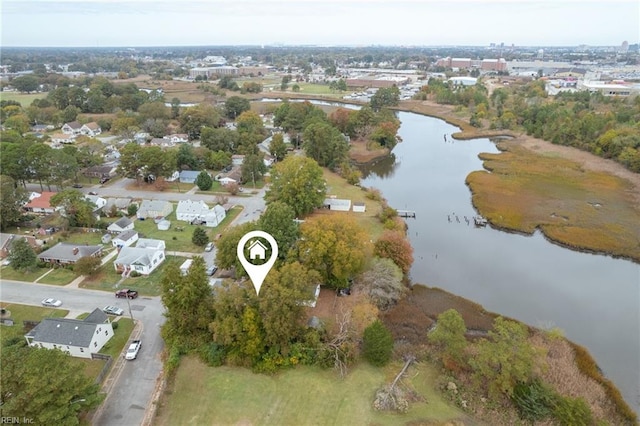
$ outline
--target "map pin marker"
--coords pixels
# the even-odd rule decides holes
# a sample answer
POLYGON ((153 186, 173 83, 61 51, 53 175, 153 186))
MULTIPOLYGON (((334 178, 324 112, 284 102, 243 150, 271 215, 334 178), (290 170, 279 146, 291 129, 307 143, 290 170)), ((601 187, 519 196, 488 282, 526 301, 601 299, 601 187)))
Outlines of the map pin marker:
POLYGON ((248 274, 258 295, 263 282, 268 273, 275 263, 278 255, 278 246, 276 240, 269 234, 263 231, 251 231, 244 235, 238 243, 237 250, 237 254, 238 258, 248 274), (264 264, 253 264, 246 258, 244 253, 246 243, 253 238, 248 248, 250 253, 249 257, 253 260, 265 260, 267 248, 257 237, 264 238, 271 245, 271 256, 264 264))

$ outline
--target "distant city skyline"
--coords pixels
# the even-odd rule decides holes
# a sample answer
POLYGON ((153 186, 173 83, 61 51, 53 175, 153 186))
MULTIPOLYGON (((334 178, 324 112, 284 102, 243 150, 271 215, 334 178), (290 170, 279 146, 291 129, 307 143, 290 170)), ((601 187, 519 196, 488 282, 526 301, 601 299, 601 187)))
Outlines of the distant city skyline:
POLYGON ((624 40, 633 45, 640 41, 640 2, 633 0, 596 1, 592 0, 403 0, 398 1, 384 0, 185 0, 3 0, 1 46, 48 47, 90 47, 248 45, 350 45, 487 46, 491 43, 521 46, 620 46, 624 40))

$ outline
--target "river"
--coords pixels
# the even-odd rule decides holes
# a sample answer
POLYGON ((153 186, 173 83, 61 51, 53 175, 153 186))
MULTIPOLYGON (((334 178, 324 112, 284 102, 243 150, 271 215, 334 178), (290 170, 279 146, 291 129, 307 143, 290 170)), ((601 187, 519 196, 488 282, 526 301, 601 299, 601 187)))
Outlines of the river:
POLYGON ((588 348, 607 377, 613 381, 636 412, 640 411, 640 265, 612 257, 572 251, 550 243, 541 235, 526 236, 499 231, 490 227, 477 228, 465 221, 476 215, 471 202, 471 194, 465 183, 466 176, 472 171, 482 169, 482 163, 478 156, 480 152, 499 152, 490 140, 452 141, 450 134, 460 130, 441 120, 401 111, 398 116, 402 123, 399 132, 403 141, 396 146, 390 156, 371 166, 363 167, 363 186, 379 188, 393 208, 416 211, 416 219, 406 219, 415 259, 411 272, 413 282, 441 288, 482 304, 486 309, 542 328, 559 327, 569 339, 588 348))

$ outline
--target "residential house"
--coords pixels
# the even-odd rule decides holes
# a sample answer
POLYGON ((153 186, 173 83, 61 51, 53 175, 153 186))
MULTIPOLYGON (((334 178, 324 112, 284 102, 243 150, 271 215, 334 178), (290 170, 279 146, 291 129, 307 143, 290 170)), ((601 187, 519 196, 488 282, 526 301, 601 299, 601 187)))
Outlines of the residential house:
POLYGON ((61 130, 64 134, 73 135, 77 135, 81 134, 81 130, 82 126, 79 122, 75 121, 67 123, 66 123, 62 126, 61 130))
POLYGON ((74 264, 82 257, 101 257, 103 247, 100 245, 82 245, 71 243, 61 242, 37 255, 39 259, 46 263, 63 265, 74 264))
POLYGON ((240 166, 243 164, 245 156, 240 154, 236 154, 232 155, 232 165, 235 166, 240 166))
MULTIPOLYGON (((118 211, 127 212, 129 206, 133 201, 129 198, 107 198, 105 206, 103 211, 108 212, 112 211, 114 205, 118 211)), ((119 232, 118 230, 113 232, 119 232)))
POLYGON ((80 132, 81 134, 86 135, 93 138, 94 137, 101 134, 101 127, 95 122, 91 122, 81 126, 80 132))
POLYGON ((72 134, 58 133, 51 135, 50 139, 53 144, 70 144, 75 143, 75 139, 76 135, 72 134))
POLYGON ((219 181, 221 185, 225 186, 232 183, 240 184, 241 180, 242 173, 240 167, 234 167, 230 172, 216 176, 217 180, 219 181))
POLYGON ((106 199, 96 195, 85 195, 85 199, 86 199, 95 205, 94 212, 95 212, 103 208, 106 204, 106 199))
POLYGON ((181 275, 183 276, 187 275, 188 272, 193 262, 193 259, 187 259, 181 264, 180 269, 181 275))
POLYGON ((98 165, 89 167, 84 170, 83 174, 88 177, 105 178, 112 178, 116 176, 117 168, 118 167, 106 165, 98 165))
POLYGON ((194 221, 204 222, 206 215, 210 213, 210 209, 205 202, 201 200, 197 201, 186 200, 182 200, 178 202, 176 210, 176 216, 177 220, 189 222, 190 223, 194 221))
POLYGON ((35 192, 31 194, 30 199, 23 207, 25 211, 30 212, 37 214, 49 214, 53 213, 58 210, 62 210, 60 206, 56 207, 51 206, 50 202, 51 198, 57 193, 55 192, 44 191, 41 193, 37 193, 35 192))
POLYGON ((55 128, 51 125, 36 124, 31 127, 31 131, 35 133, 45 133, 49 130, 53 130, 55 128))
POLYGON ((149 145, 164 147, 170 147, 175 145, 170 142, 171 141, 161 138, 152 138, 152 139, 145 143, 149 145))
POLYGON ((143 275, 148 275, 160 265, 165 259, 165 241, 140 238, 135 247, 128 246, 121 249, 114 263, 115 270, 119 273, 127 275, 134 271, 143 275))
POLYGON ((143 200, 139 207, 136 215, 139 220, 143 220, 149 218, 157 218, 166 217, 170 215, 173 211, 173 206, 170 202, 166 201, 158 200, 143 200))
POLYGON ((165 181, 169 182, 173 182, 179 179, 180 175, 181 174, 177 171, 174 171, 170 176, 166 177, 165 176, 165 181))
POLYGON ((200 171, 184 170, 179 173, 179 179, 180 183, 187 183, 194 184, 198 176, 201 172, 200 171))
POLYGON ((172 144, 181 143, 185 143, 189 141, 188 134, 174 134, 170 135, 166 135, 162 138, 168 141, 172 144))
POLYGON ((224 207, 218 204, 216 204, 204 218, 205 226, 210 227, 216 227, 225 219, 226 215, 226 211, 224 207))
POLYGON ((119 234, 125 231, 134 230, 134 222, 126 216, 122 217, 113 223, 108 226, 107 229, 110 232, 119 234))
POLYGON ((7 257, 10 253, 12 245, 17 241, 21 239, 26 239, 32 248, 39 248, 38 240, 32 236, 27 236, 12 234, 0 233, 0 258, 3 259, 7 257))
POLYGON ((25 336, 28 346, 52 349, 58 349, 68 353, 72 356, 83 358, 92 358, 92 354, 99 352, 114 335, 113 327, 105 313, 97 308, 83 320, 60 318, 45 318, 25 336))
POLYGON ((112 245, 118 249, 131 246, 139 239, 138 232, 132 229, 128 230, 122 232, 115 237, 111 241, 112 245))

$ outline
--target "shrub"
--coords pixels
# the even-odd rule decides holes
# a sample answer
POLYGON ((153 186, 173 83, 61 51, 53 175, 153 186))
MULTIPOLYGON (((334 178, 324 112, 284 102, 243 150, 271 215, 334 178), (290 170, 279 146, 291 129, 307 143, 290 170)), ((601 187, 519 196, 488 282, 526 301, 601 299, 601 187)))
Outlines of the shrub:
POLYGON ((536 379, 528 383, 519 383, 515 386, 513 394, 511 398, 518 411, 521 418, 532 423, 543 420, 551 416, 554 406, 557 397, 552 389, 545 385, 540 380, 536 379))
POLYGON ((224 347, 214 342, 210 342, 212 343, 205 344, 200 347, 198 352, 201 358, 207 365, 215 367, 220 366, 224 363, 225 355, 225 351, 224 347))
POLYGON ((119 322, 115 321, 113 322, 112 323, 112 328, 114 331, 118 329, 119 325, 119 322))
POLYGON ((194 230, 192 238, 193 245, 194 244, 198 246, 205 246, 209 241, 209 239, 207 235, 205 230, 197 226, 194 230))
POLYGON ((376 320, 364 330, 363 339, 363 355, 373 366, 383 366, 388 363, 391 358, 393 349, 393 338, 390 331, 385 327, 383 323, 378 320, 376 320))
POLYGON ((128 206, 127 210, 127 214, 130 216, 132 216, 136 214, 138 209, 138 205, 134 203, 132 203, 128 206))
POLYGON ((594 423, 591 411, 588 405, 583 398, 575 398, 558 396, 554 404, 553 413, 555 418, 561 426, 588 426, 594 423))
POLYGON ((130 273, 130 277, 134 278, 138 277, 142 276, 140 275, 142 274, 137 271, 133 271, 130 273))

